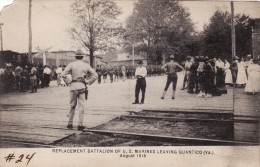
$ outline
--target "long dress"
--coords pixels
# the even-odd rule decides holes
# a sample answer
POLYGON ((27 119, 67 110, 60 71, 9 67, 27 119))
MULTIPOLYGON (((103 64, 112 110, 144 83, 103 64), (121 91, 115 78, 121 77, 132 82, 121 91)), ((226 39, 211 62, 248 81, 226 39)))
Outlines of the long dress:
POLYGON ((257 64, 250 64, 247 70, 248 72, 248 80, 247 84, 245 88, 245 92, 260 92, 260 66, 257 64))
POLYGON ((232 76, 230 68, 230 66, 229 62, 226 62, 224 67, 225 71, 225 84, 231 84, 232 82, 232 76))
POLYGON ((237 79, 236 83, 240 85, 245 84, 246 84, 247 80, 246 74, 244 66, 244 62, 240 61, 242 62, 238 63, 238 68, 237 79))

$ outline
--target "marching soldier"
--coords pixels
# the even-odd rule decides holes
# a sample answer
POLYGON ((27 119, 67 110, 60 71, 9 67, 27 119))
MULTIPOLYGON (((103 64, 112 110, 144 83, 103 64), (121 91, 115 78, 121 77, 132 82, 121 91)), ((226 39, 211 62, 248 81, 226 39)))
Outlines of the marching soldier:
POLYGON ((120 75, 120 71, 119 67, 116 67, 115 70, 115 82, 118 81, 119 75, 120 75))
POLYGON ((109 71, 109 75, 111 83, 113 82, 114 70, 115 69, 111 66, 110 65, 109 71))
POLYGON ((100 65, 97 65, 96 72, 98 76, 98 84, 101 84, 102 70, 100 65))
POLYGON ((70 88, 70 105, 71 107, 69 115, 69 119, 67 127, 68 129, 72 129, 73 127, 73 120, 77 104, 78 104, 79 116, 78 130, 82 130, 86 128, 83 125, 84 105, 85 95, 86 91, 86 86, 87 84, 91 84, 96 80, 98 76, 94 69, 92 69, 90 65, 86 63, 83 62, 83 54, 81 50, 78 50, 75 57, 77 60, 68 64, 68 65, 62 73, 61 76, 65 78, 66 78, 66 75, 71 74, 72 80, 70 88), (89 79, 84 78, 86 77, 89 73, 90 75, 89 79))
POLYGON ((102 70, 103 79, 104 83, 106 83, 108 72, 107 67, 104 67, 102 70))

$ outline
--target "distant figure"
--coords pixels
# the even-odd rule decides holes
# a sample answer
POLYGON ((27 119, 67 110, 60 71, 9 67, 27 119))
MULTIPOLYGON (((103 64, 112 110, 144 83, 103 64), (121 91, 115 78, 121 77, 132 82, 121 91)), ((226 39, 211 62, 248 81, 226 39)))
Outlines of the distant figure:
POLYGON ((211 64, 213 60, 211 58, 209 61, 208 57, 205 57, 204 61, 205 65, 205 95, 206 93, 205 97, 207 98, 211 98, 213 93, 214 85, 215 75, 215 71, 214 66, 211 65, 211 64))
POLYGON ((206 95, 205 89, 206 83, 206 74, 205 76, 206 64, 204 62, 204 58, 205 57, 201 56, 199 58, 199 65, 197 71, 198 83, 200 91, 197 97, 205 97, 206 95))
POLYGON ((86 63, 83 62, 83 54, 81 50, 78 50, 75 57, 77 60, 68 64, 68 65, 62 73, 61 76, 65 78, 66 78, 66 75, 71 74, 72 78, 72 80, 70 88, 70 107, 69 119, 67 127, 68 129, 72 129, 73 127, 73 120, 75 112, 76 107, 78 104, 79 116, 78 130, 82 130, 86 128, 83 125, 84 106, 85 94, 86 84, 91 84, 96 80, 98 76, 94 69, 92 69, 90 65, 86 63), (89 74, 90 74, 90 78, 88 79, 84 78, 89 74))
POLYGON ((172 95, 172 99, 175 99, 175 94, 178 77, 177 74, 177 69, 178 67, 182 69, 183 70, 185 69, 181 66, 174 60, 175 58, 172 54, 170 57, 170 62, 167 63, 160 68, 165 69, 167 69, 167 73, 168 73, 166 85, 164 89, 163 93, 161 97, 161 99, 164 99, 164 97, 171 83, 172 83, 173 90, 172 95))
POLYGON ((191 57, 189 56, 187 56, 186 61, 184 67, 185 65, 185 73, 183 83, 183 87, 180 89, 183 90, 187 88, 185 85, 186 85, 186 82, 188 87, 189 83, 189 79, 191 72, 190 67, 191 69, 192 62, 191 61, 191 57))
POLYGON ((225 58, 225 63, 224 67, 225 73, 225 83, 226 85, 230 85, 232 82, 232 76, 230 68, 230 64, 225 58))
POLYGON ((119 67, 116 67, 115 70, 115 76, 114 81, 117 82, 119 78, 120 72, 120 71, 119 67))
POLYGON ((260 61, 256 59, 253 59, 252 63, 249 65, 247 69, 248 73, 248 81, 245 88, 245 92, 251 93, 255 94, 256 92, 260 92, 260 67, 257 63, 257 61, 260 61))
POLYGON ((238 59, 240 59, 236 56, 237 57, 233 57, 232 60, 231 66, 232 80, 232 84, 236 84, 237 79, 238 67, 238 59))
POLYGON ((32 67, 30 73, 30 78, 31 88, 31 92, 29 93, 36 93, 37 91, 37 70, 35 66, 36 65, 32 65, 32 67))
POLYGON ((126 68, 123 64, 121 67, 121 69, 123 80, 124 82, 126 78, 126 68))
POLYGON ((6 63, 6 68, 4 72, 3 78, 5 91, 8 92, 12 90, 13 83, 15 83, 15 75, 13 71, 12 70, 12 64, 10 63, 6 63))
POLYGON ((16 83, 17 91, 21 91, 21 86, 22 88, 21 81, 21 77, 23 70, 21 66, 19 64, 15 69, 15 77, 16 83))
POLYGON ((243 57, 242 57, 240 62, 238 64, 238 68, 237 79, 236 84, 242 86, 244 86, 246 84, 247 80, 245 69, 244 64, 245 66, 245 62, 243 57))
POLYGON ((108 71, 111 83, 113 82, 114 70, 115 69, 111 66, 110 65, 109 72, 108 71))
POLYGON ((61 65, 57 68, 56 72, 57 76, 57 86, 60 86, 61 84, 61 77, 62 69, 62 65, 61 65))
POLYGON ((105 66, 102 70, 103 79, 104 83, 106 83, 108 72, 107 68, 105 66))
POLYGON ((51 70, 46 64, 44 67, 43 74, 44 86, 50 87, 49 86, 50 80, 51 70))
POLYGON ((100 65, 97 65, 96 72, 98 76, 98 84, 101 84, 102 70, 100 65))
POLYGON ((147 75, 147 69, 143 66, 143 62, 141 61, 138 62, 138 67, 137 67, 135 72, 135 76, 137 80, 136 79, 135 95, 135 102, 131 103, 134 104, 139 104, 139 97, 140 89, 142 92, 142 97, 141 102, 140 104, 144 104, 145 96, 146 86, 146 82, 145 78, 147 75))
POLYGON ((246 55, 248 56, 246 57, 244 66, 247 78, 248 80, 248 73, 247 68, 248 70, 249 65, 253 63, 252 61, 253 61, 251 54, 248 54, 250 55, 246 55))

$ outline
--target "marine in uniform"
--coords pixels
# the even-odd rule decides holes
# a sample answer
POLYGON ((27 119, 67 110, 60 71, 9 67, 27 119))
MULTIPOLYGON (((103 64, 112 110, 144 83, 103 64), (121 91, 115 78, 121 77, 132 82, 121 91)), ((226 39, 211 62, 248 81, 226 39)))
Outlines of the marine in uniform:
POLYGON ((88 64, 84 62, 83 61, 83 54, 81 50, 78 50, 75 57, 77 60, 68 64, 68 65, 62 73, 61 76, 65 78, 66 78, 66 75, 71 74, 72 80, 72 82, 70 88, 70 106, 71 106, 69 115, 69 119, 67 128, 72 130, 73 126, 73 120, 76 106, 78 105, 79 115, 78 130, 82 130, 86 128, 83 125, 84 106, 85 94, 86 85, 88 84, 92 84, 98 77, 98 76, 94 69, 88 64), (89 79, 84 78, 89 74, 89 79))
POLYGON ((102 70, 100 65, 97 65, 96 72, 98 75, 98 84, 101 84, 102 70))
POLYGON ((141 61, 138 62, 138 67, 136 69, 135 73, 135 77, 137 78, 135 90, 135 102, 131 103, 134 104, 139 104, 139 96, 140 90, 142 91, 142 95, 141 104, 143 104, 144 103, 146 87, 146 82, 145 78, 147 75, 147 69, 143 66, 143 62, 141 61))

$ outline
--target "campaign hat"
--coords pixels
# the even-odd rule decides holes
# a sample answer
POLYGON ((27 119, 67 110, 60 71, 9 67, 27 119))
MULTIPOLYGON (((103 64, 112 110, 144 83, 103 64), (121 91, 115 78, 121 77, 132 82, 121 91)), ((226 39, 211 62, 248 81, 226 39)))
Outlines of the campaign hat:
POLYGON ((79 48, 76 52, 75 56, 78 57, 83 57, 84 55, 84 54, 79 48))
POLYGON ((170 55, 169 59, 170 57, 170 60, 174 60, 175 58, 175 56, 174 55, 170 55))

